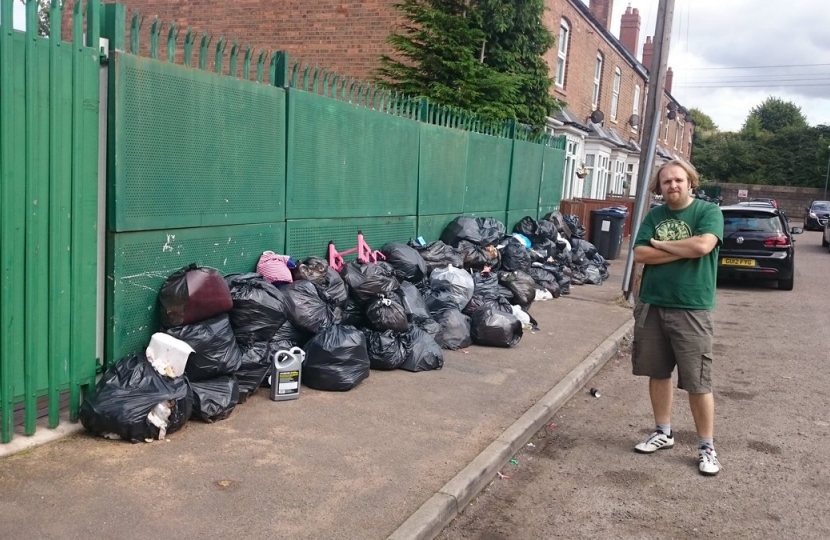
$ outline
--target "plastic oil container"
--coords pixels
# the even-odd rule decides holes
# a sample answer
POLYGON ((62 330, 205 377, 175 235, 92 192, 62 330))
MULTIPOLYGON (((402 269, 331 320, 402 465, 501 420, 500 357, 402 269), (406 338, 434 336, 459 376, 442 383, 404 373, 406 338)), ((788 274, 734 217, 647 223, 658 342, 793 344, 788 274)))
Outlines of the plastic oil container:
POLYGON ((304 351, 298 347, 294 347, 288 350, 276 351, 272 357, 272 368, 270 398, 275 401, 283 401, 295 399, 299 398, 302 366, 305 356, 304 351))

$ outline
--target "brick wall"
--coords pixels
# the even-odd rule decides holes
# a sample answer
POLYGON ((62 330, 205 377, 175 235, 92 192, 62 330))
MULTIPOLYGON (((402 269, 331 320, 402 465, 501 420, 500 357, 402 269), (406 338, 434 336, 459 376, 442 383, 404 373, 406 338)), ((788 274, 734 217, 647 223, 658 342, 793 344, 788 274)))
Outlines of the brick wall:
MULTIPOLYGON (((570 27, 570 38, 564 88, 554 87, 554 95, 568 104, 569 109, 585 122, 593 110, 591 102, 594 78, 594 68, 598 52, 603 55, 603 69, 598 108, 605 113, 605 126, 615 128, 623 138, 639 140, 640 134, 628 122, 632 112, 635 85, 640 85, 639 115, 642 119, 645 107, 645 81, 628 63, 618 51, 608 43, 600 33, 569 2, 560 0, 547 0, 546 5, 547 9, 543 17, 544 24, 553 30, 558 38, 561 19, 565 19, 570 27), (611 107, 614 72, 617 67, 621 70, 621 84, 617 120, 611 119, 611 107)), ((557 49, 553 48, 544 57, 550 66, 555 67, 557 60, 557 49)))
MULTIPOLYGON (((392 52, 385 40, 399 20, 393 5, 398 0, 314 0, 284 0, 278 3, 271 0, 121 0, 127 7, 128 26, 134 10, 146 17, 141 38, 146 49, 148 29, 155 16, 166 24, 159 43, 163 51, 170 22, 174 21, 182 30, 179 39, 179 48, 188 25, 200 36, 204 30, 213 36, 213 47, 221 35, 231 42, 236 39, 244 47, 249 42, 257 52, 261 47, 267 51, 284 50, 293 58, 336 71, 344 75, 366 79, 370 79, 380 54, 392 52)), ((64 36, 71 36, 71 25, 65 19, 63 27, 64 36)), ((74 5, 74 0, 68 0, 66 4, 74 5)), ((103 0, 105 4, 115 0, 103 0)))
POLYGON ((812 200, 824 200, 824 188, 811 188, 784 186, 758 185, 730 183, 707 183, 706 185, 720 186, 723 199, 723 205, 735 204, 741 200, 747 200, 753 198, 772 198, 777 200, 781 209, 795 221, 800 221, 803 217, 805 209, 812 200), (738 199, 738 190, 748 190, 748 199, 738 199))
MULTIPOLYGON (((156 16, 165 24, 160 41, 160 57, 165 57, 167 30, 173 20, 181 30, 179 38, 179 60, 185 31, 190 26, 198 37, 193 51, 196 57, 202 32, 206 31, 213 36, 208 65, 212 68, 215 46, 220 36, 225 36, 228 50, 235 39, 244 47, 249 43, 257 53, 261 48, 267 51, 286 50, 291 58, 329 69, 341 74, 366 80, 370 79, 382 54, 393 53, 386 41, 387 36, 398 28, 401 22, 394 7, 397 0, 287 0, 277 3, 270 0, 121 0, 127 7, 128 26, 135 9, 145 17, 141 38, 142 51, 147 49, 149 27, 156 16)), ((578 0, 546 0, 546 11, 542 19, 558 39, 560 21, 564 18, 572 25, 565 88, 554 88, 554 95, 567 103, 569 108, 583 120, 590 116, 594 66, 598 51, 604 58, 599 107, 605 114, 605 127, 614 127, 624 139, 640 140, 642 127, 635 129, 629 124, 636 85, 640 87, 639 114, 641 122, 645 112, 646 86, 644 80, 571 3, 578 0), (621 84, 617 119, 611 117, 612 88, 615 67, 621 69, 621 84)), ((675 132, 681 126, 676 119, 670 122, 668 138, 661 135, 659 144, 671 152, 689 157, 692 123, 685 124, 684 144, 674 148, 675 132)), ((553 72, 556 65, 557 51, 555 46, 544 57, 553 72)), ((71 39, 71 17, 65 17, 63 28, 65 39, 71 39)), ((67 9, 74 5, 74 0, 67 0, 67 9)), ((611 1, 603 0, 609 9, 611 1)), ((669 99, 664 95, 664 106, 669 99)), ((109 4, 115 0, 102 0, 109 4)), ((612 26, 621 21, 611 21, 612 26)))

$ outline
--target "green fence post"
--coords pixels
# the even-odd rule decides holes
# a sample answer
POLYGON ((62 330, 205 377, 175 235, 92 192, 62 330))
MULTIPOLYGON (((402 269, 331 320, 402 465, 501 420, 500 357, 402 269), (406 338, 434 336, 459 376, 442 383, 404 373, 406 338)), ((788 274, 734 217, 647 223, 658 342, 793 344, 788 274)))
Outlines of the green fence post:
POLYGON ((285 51, 275 51, 273 57, 272 68, 275 72, 272 78, 274 86, 284 88, 288 86, 289 68, 289 54, 285 51))
POLYGON ((418 105, 418 120, 425 123, 429 122, 429 99, 425 97, 420 97, 418 105))
MULTIPOLYGON (((118 3, 113 4, 104 4, 101 21, 101 36, 109 40, 109 47, 110 51, 124 51, 126 44, 125 25, 126 27, 126 14, 125 5, 118 3)), ((54 39, 54 31, 51 37, 54 39)))

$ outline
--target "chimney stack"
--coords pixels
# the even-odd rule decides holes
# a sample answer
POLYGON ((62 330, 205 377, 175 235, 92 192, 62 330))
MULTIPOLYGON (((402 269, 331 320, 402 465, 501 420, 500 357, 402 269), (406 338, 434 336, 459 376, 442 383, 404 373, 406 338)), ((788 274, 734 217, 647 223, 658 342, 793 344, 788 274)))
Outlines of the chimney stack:
POLYGON ((591 13, 606 30, 610 31, 611 27, 611 18, 613 6, 613 0, 589 0, 590 2, 589 9, 591 13))
POLYGON ((670 94, 672 89, 673 72, 671 67, 668 67, 665 78, 665 91, 670 94))
POLYGON ((653 54, 653 47, 654 47, 651 36, 647 36, 644 45, 643 44, 642 63, 649 72, 651 70, 651 66, 653 54))
POLYGON ((629 4, 621 18, 620 34, 620 41, 636 59, 637 53, 637 48, 639 40, 639 35, 641 23, 639 12, 637 8, 632 9, 629 4))

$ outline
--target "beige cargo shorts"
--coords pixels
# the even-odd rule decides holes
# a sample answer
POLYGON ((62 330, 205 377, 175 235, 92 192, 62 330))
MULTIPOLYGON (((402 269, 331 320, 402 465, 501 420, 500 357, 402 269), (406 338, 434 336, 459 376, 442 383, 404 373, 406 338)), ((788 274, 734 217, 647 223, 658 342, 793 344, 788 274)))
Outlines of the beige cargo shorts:
POLYGON ((638 302, 634 310, 635 323, 632 356, 633 374, 658 379, 669 379, 676 365, 678 372, 678 387, 691 393, 712 393, 712 384, 711 375, 713 358, 712 349, 714 329, 712 312, 707 310, 692 310, 661 307, 638 302))

